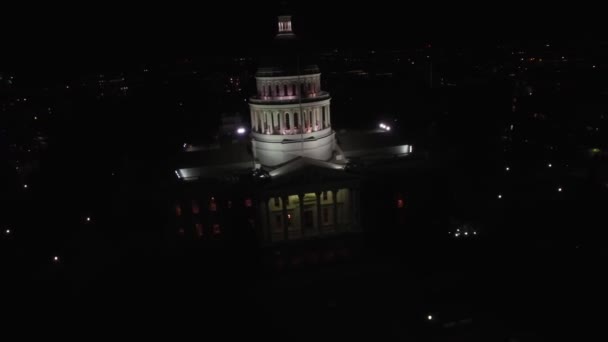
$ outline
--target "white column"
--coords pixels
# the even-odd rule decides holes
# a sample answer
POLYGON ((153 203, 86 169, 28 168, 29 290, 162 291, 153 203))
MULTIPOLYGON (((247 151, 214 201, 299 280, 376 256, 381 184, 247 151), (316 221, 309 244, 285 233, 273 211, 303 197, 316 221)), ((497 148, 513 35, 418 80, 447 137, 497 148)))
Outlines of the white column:
POLYGON ((270 128, 271 123, 270 118, 270 114, 269 112, 265 112, 266 116, 266 126, 264 128, 265 133, 269 133, 268 132, 270 128))
POLYGON ((253 130, 254 128, 254 111, 250 109, 250 124, 252 128, 253 130))
POLYGON ((320 107, 318 110, 318 122, 317 120, 319 127, 319 129, 322 129, 323 128, 322 117, 322 110, 320 107))

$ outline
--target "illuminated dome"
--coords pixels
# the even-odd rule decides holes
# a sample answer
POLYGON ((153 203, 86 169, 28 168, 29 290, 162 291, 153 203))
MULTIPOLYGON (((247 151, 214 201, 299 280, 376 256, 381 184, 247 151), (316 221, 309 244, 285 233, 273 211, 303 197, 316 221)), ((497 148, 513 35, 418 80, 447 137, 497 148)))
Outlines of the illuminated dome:
POLYGON ((262 58, 256 76, 257 93, 250 98, 250 102, 253 152, 258 164, 273 167, 287 162, 298 157, 305 157, 326 161, 332 159, 335 146, 335 132, 331 129, 330 110, 330 95, 321 89, 321 74, 317 65, 313 63, 308 50, 297 39, 292 30, 291 16, 278 16, 278 32, 275 38, 273 49, 262 58))

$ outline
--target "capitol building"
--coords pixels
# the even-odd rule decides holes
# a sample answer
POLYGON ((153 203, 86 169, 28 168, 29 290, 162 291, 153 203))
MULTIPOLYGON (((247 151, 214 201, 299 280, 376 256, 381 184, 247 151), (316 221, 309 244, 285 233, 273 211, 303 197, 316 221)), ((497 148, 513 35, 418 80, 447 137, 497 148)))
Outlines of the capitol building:
POLYGON ((256 92, 249 100, 249 139, 213 148, 189 148, 191 163, 175 170, 179 191, 175 224, 179 235, 203 239, 217 239, 223 237, 237 212, 249 218, 248 223, 262 245, 280 243, 293 240, 316 239, 339 234, 355 233, 361 230, 360 217, 360 177, 348 171, 353 160, 362 161, 381 158, 393 159, 406 156, 412 152, 412 145, 397 143, 382 144, 390 133, 376 127, 368 132, 346 132, 338 139, 332 123, 331 95, 321 87, 321 71, 312 58, 300 49, 290 16, 278 16, 278 31, 274 40, 276 47, 272 53, 262 57, 255 76, 256 92))

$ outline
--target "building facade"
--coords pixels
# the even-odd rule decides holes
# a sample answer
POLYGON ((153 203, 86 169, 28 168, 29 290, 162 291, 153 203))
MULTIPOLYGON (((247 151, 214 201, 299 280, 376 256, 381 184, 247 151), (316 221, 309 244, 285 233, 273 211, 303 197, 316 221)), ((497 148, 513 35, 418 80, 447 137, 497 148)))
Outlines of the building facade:
POLYGON ((286 47, 283 51, 286 55, 282 58, 276 58, 259 68, 255 76, 257 93, 250 98, 251 132, 254 157, 257 164, 272 167, 283 164, 298 157, 304 157, 327 161, 333 159, 335 148, 335 133, 331 128, 330 95, 321 89, 321 74, 317 65, 307 63, 288 44, 296 44, 290 16, 281 16, 278 23, 279 29, 276 40, 286 47))

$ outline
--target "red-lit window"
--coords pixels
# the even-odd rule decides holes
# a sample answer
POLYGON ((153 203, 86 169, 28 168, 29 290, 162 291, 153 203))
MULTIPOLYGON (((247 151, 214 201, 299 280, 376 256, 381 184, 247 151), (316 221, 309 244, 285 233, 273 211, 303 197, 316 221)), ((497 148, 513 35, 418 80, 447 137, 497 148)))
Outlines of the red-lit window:
POLYGON ((232 208, 232 202, 230 199, 227 203, 227 208, 230 208, 228 209, 232 208))
POLYGON ((200 210, 200 208, 197 200, 192 200, 192 213, 195 214, 199 214, 200 210))
POLYGON ((182 214, 182 209, 180 204, 176 204, 175 209, 177 218, 178 216, 179 218, 182 214))
POLYGON ((216 201, 214 197, 211 197, 209 204, 209 211, 213 211, 213 212, 217 211, 217 206, 216 201))
POLYGON ((245 207, 252 207, 252 200, 250 198, 246 198, 248 199, 245 199, 245 207))
POLYGON ((219 224, 213 224, 213 234, 216 235, 220 234, 221 233, 220 226, 219 224))
POLYGON ((195 231, 198 238, 199 236, 199 238, 203 236, 203 225, 199 223, 198 223, 196 224, 195 225, 195 231))
POLYGON ((397 202, 397 208, 404 208, 404 200, 402 199, 398 199, 397 202))

